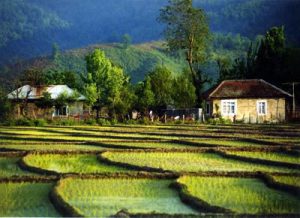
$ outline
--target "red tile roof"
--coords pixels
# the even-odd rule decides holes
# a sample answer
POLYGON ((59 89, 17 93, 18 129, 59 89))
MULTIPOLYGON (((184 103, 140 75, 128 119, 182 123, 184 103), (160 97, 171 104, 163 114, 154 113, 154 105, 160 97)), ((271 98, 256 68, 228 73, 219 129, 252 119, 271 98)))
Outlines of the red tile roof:
POLYGON ((204 95, 205 98, 269 98, 292 97, 290 94, 275 86, 261 79, 251 79, 247 80, 226 80, 222 82, 216 87, 207 91, 204 95))

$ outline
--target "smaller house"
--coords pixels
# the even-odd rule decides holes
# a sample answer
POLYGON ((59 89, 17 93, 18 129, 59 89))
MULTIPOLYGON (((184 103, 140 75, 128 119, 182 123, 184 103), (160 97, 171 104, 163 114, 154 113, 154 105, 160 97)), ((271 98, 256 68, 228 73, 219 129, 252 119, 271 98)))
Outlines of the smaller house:
POLYGON ((225 80, 215 87, 214 87, 207 91, 204 95, 206 102, 206 115, 209 117, 214 117, 221 116, 224 118, 230 119, 233 121, 238 120, 247 123, 279 122, 286 121, 288 105, 288 100, 293 96, 277 87, 261 79, 250 79, 248 80, 225 80))
POLYGON ((66 85, 59 85, 39 86, 35 86, 25 85, 21 87, 8 94, 8 98, 13 102, 14 108, 13 115, 18 118, 22 116, 26 113, 26 116, 32 118, 44 118, 51 119, 57 117, 67 117, 72 116, 76 117, 80 116, 84 114, 88 108, 86 108, 84 103, 86 99, 83 95, 70 88, 66 85), (44 96, 44 93, 48 93, 50 98, 51 104, 47 106, 42 100, 44 96), (57 100, 60 98, 73 99, 59 102, 57 100))

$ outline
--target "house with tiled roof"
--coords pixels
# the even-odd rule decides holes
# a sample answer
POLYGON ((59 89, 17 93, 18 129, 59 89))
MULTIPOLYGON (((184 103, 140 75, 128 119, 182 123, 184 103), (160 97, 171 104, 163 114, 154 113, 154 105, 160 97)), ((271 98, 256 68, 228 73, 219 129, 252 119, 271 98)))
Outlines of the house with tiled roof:
POLYGON ((86 109, 85 104, 86 97, 65 85, 43 85, 35 86, 25 85, 8 94, 8 98, 14 106, 14 110, 12 112, 15 117, 21 117, 24 113, 25 109, 27 117, 34 118, 46 118, 50 119, 56 117, 68 117, 72 116, 77 117, 82 115, 86 109), (44 96, 44 93, 48 93, 53 103, 53 105, 49 108, 44 105, 41 105, 41 102, 44 96), (54 101, 60 98, 63 94, 65 99, 72 99, 72 101, 69 100, 59 104, 54 101))
POLYGON ((278 122, 285 122, 287 117, 288 103, 292 95, 277 87, 261 79, 250 79, 248 80, 226 80, 204 93, 204 97, 206 101, 206 105, 205 112, 208 117, 221 117, 235 121, 239 120, 248 123, 278 122))

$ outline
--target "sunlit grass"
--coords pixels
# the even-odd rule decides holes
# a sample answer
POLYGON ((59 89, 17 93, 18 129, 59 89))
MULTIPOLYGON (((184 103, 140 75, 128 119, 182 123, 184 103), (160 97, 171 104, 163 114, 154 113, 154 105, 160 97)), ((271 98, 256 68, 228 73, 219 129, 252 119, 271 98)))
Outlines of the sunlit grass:
POLYGON ((58 190, 63 199, 73 206, 81 213, 89 217, 106 217, 114 215, 121 210, 124 209, 131 213, 155 213, 178 214, 192 214, 196 212, 181 202, 176 192, 168 187, 172 181, 170 180, 142 179, 122 179, 118 178, 110 179, 89 179, 85 180, 79 179, 70 179, 61 180, 58 190))
POLYGON ((300 176, 272 176, 276 182, 282 183, 285 184, 294 186, 298 186, 300 189, 300 176))
POLYGON ((50 191, 54 184, 44 183, 29 183, 25 182, 23 183, 0 183, 0 216, 27 217, 57 217, 61 216, 54 208, 50 201, 48 197, 50 191))
POLYGON ((194 177, 184 176, 179 179, 179 182, 186 185, 190 194, 209 203, 209 204, 229 209, 237 213, 258 214, 280 214, 299 213, 300 211, 299 207, 300 203, 299 199, 287 193, 269 188, 261 181, 257 179, 220 177, 194 177))
POLYGON ((236 160, 224 158, 217 154, 211 153, 201 153, 179 152, 112 152, 106 152, 102 154, 102 155, 112 161, 130 164, 132 165, 152 167, 155 168, 160 168, 165 170, 176 171, 198 172, 209 171, 219 171, 223 172, 238 171, 253 171, 276 172, 299 172, 299 170, 282 167, 276 167, 252 163, 248 163, 236 160))
POLYGON ((21 170, 17 164, 20 158, 18 157, 0 157, 0 177, 20 176, 25 175, 32 175, 32 173, 21 170))
POLYGON ((300 166, 300 156, 298 155, 291 155, 284 153, 277 152, 273 152, 269 151, 270 152, 265 152, 259 151, 261 152, 245 151, 229 151, 231 152, 227 152, 227 153, 244 157, 256 158, 259 159, 275 161, 282 162, 299 164, 300 166))
POLYGON ((120 167, 112 166, 104 164, 98 161, 96 155, 88 154, 71 154, 67 155, 53 154, 32 154, 25 157, 24 156, 24 160, 28 165, 36 167, 61 173, 92 173, 115 172, 124 172, 129 170, 120 167))
POLYGON ((25 144, 21 142, 16 142, 12 143, 0 144, 0 148, 10 149, 17 150, 39 151, 51 151, 55 150, 72 151, 80 150, 87 151, 100 151, 104 149, 106 149, 100 146, 88 145, 74 144, 70 144, 49 143, 45 144, 41 143, 31 144, 25 144))

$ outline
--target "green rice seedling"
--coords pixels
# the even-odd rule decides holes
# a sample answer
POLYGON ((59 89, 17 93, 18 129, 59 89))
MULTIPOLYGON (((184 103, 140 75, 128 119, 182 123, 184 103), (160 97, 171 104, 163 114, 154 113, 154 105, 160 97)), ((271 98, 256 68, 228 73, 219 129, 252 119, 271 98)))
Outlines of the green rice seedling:
POLYGON ((17 164, 20 158, 18 157, 0 157, 0 178, 3 177, 17 176, 26 175, 32 175, 33 173, 28 172, 21 170, 17 164))
POLYGON ((61 173, 92 173, 115 172, 124 172, 128 171, 127 169, 115 166, 107 165, 98 161, 96 155, 86 154, 70 154, 66 155, 56 154, 32 154, 24 157, 23 159, 27 165, 47 170, 49 170, 61 173))
POLYGON ((300 176, 272 176, 275 181, 281 183, 289 185, 296 186, 300 187, 300 176))
POLYGON ((54 184, 46 183, 33 183, 23 182, 21 183, 0 183, 0 216, 27 217, 56 217, 61 216, 55 209, 51 203, 48 197, 50 191, 54 184))
POLYGON ((105 142, 101 142, 101 144, 107 145, 112 147, 116 146, 120 147, 124 146, 124 148, 128 147, 129 146, 135 148, 150 148, 148 149, 154 148, 173 149, 178 148, 176 149, 192 148, 194 148, 193 147, 189 145, 185 145, 183 142, 182 144, 167 142, 155 142, 151 141, 147 142, 148 141, 136 142, 132 141, 128 140, 129 141, 115 142, 117 141, 111 142, 107 141, 105 142))
POLYGON ((59 150, 68 151, 74 151, 78 150, 85 151, 100 151, 106 149, 100 146, 87 145, 77 144, 70 144, 50 143, 45 143, 25 144, 21 142, 16 142, 12 144, 0 144, 0 148, 10 149, 15 150, 37 151, 51 151, 55 150, 55 151, 59 150))
POLYGON ((267 187, 261 180, 253 178, 211 177, 201 177, 183 176, 177 181, 187 186, 188 192, 193 196, 207 202, 212 205, 228 209, 238 213, 255 214, 299 214, 300 212, 299 206, 300 202, 299 198, 282 191, 275 190, 267 187))
POLYGON ((291 163, 300 164, 300 156, 298 155, 292 155, 285 153, 276 152, 266 151, 252 152, 254 151, 229 151, 231 152, 226 152, 226 153, 235 155, 245 157, 260 159, 274 161, 280 162, 291 163))
POLYGON ((224 172, 241 171, 252 171, 275 172, 299 172, 299 170, 282 167, 269 166, 265 165, 252 163, 248 163, 241 161, 225 158, 217 154, 213 153, 203 153, 181 152, 106 152, 102 154, 102 156, 112 161, 118 162, 125 163, 138 166, 145 166, 149 167, 158 168, 171 171, 195 172, 214 171, 224 172))
POLYGON ((69 178, 61 181, 60 182, 57 188, 58 192, 64 200, 85 216, 92 217, 107 217, 112 216, 121 210, 125 210, 131 213, 140 213, 147 214, 152 213, 179 214, 197 214, 194 210, 183 204, 180 200, 175 190, 168 187, 173 180, 150 179, 118 178, 96 179, 77 179, 69 178))

